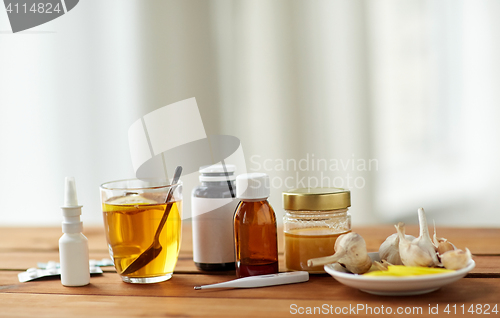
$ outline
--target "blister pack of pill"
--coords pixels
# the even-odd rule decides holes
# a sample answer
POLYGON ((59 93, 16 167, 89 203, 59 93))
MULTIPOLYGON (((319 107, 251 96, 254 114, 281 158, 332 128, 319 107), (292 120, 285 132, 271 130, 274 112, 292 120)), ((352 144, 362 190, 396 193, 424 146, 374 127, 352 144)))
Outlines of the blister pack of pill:
MULTIPOLYGON (((26 271, 18 274, 18 278, 20 282, 26 282, 42 278, 51 277, 56 278, 60 277, 61 271, 58 265, 58 263, 54 262, 50 262, 43 264, 43 268, 30 268, 26 271)), ((89 269, 91 275, 99 274, 103 273, 102 269, 98 266, 92 264, 92 262, 89 262, 89 269)))

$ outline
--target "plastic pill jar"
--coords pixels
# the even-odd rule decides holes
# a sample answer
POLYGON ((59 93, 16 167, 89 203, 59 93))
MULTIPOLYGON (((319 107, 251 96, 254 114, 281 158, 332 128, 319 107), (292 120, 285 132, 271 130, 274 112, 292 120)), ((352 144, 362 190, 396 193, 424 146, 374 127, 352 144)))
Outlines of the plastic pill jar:
POLYGON ((235 172, 236 168, 234 165, 225 165, 217 164, 210 166, 205 166, 200 168, 200 185, 193 189, 191 198, 192 218, 193 259, 197 268, 204 271, 226 271, 235 269, 235 257, 233 233, 233 217, 238 201, 236 198, 235 172))
POLYGON ((315 274, 325 273, 323 266, 310 267, 306 264, 309 259, 331 255, 335 253, 334 247, 336 239, 341 235, 351 231, 351 216, 347 210, 351 206, 350 197, 350 191, 338 188, 301 188, 283 192, 283 203, 285 211, 284 222, 285 260, 286 268, 291 271, 306 271, 315 274))

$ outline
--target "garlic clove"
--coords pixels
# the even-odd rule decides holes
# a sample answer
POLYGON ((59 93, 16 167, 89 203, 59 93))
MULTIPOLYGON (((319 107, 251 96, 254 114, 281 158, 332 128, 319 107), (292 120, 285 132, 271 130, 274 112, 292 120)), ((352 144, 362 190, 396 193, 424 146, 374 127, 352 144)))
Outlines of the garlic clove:
MULTIPOLYGON (((414 240, 410 240, 405 237, 405 225, 403 222, 399 222, 398 225, 395 225, 400 239, 399 244, 399 250, 401 259, 403 264, 407 266, 412 266, 429 267, 434 266, 435 263, 431 254, 428 246, 423 248, 419 243, 423 245, 424 241, 419 240, 418 238, 414 240)), ((437 259, 436 253, 433 246, 431 242, 429 241, 432 247, 432 252, 437 259)))
POLYGON ((417 245, 424 251, 430 255, 432 259, 432 264, 428 265, 428 267, 436 266, 441 264, 437 256, 436 249, 433 244, 430 237, 425 213, 423 208, 419 208, 418 211, 419 226, 420 230, 419 237, 411 243, 417 245))
POLYGON ((442 255, 447 252, 450 251, 452 251, 456 249, 454 245, 446 240, 445 238, 444 240, 438 241, 437 250, 438 255, 442 255))
MULTIPOLYGON (((403 265, 400 255, 399 250, 399 237, 397 233, 394 233, 387 238, 381 245, 379 249, 379 256, 381 260, 386 260, 390 263, 397 265, 403 265)), ((416 238, 411 235, 405 235, 406 239, 413 240, 416 238)))
POLYGON ((335 243, 335 255, 307 260, 307 264, 311 267, 333 263, 337 262, 345 267, 349 272, 356 274, 361 274, 366 272, 371 269, 372 263, 371 259, 368 255, 366 248, 366 243, 360 235, 354 232, 349 232, 351 233, 344 234, 338 237, 335 243))
POLYGON ((456 248, 454 245, 445 238, 438 238, 436 232, 436 227, 434 222, 434 227, 433 244, 437 252, 438 256, 443 254, 448 251, 455 250, 456 248))
POLYGON ((467 247, 465 252, 459 249, 445 252, 441 257, 441 261, 443 265, 446 269, 455 270, 461 269, 466 267, 469 262, 472 258, 472 254, 467 247))
POLYGON ((425 212, 423 208, 418 208, 418 215, 420 232, 418 240, 418 245, 427 251, 431 256, 435 265, 439 265, 440 263, 437 257, 436 250, 431 240, 429 233, 425 212))
POLYGON ((348 239, 347 234, 351 234, 355 232, 353 232, 341 235, 336 239, 334 248, 335 252, 335 254, 330 256, 322 257, 318 258, 310 259, 307 263, 309 267, 331 264, 336 262, 345 256, 347 252, 347 248, 343 248, 348 244, 348 239))

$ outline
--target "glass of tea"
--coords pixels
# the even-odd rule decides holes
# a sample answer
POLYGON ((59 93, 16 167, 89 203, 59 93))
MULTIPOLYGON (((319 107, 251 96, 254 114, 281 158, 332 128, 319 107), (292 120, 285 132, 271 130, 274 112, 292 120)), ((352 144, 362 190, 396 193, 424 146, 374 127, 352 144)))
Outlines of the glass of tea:
POLYGON ((181 237, 182 195, 182 182, 170 185, 168 181, 160 180, 146 180, 131 179, 105 183, 100 186, 105 232, 111 258, 114 260, 115 267, 124 282, 133 283, 155 283, 170 279, 177 261, 181 237), (162 218, 167 213, 163 227, 159 229, 162 218), (172 191, 171 199, 166 203, 169 191, 172 191))

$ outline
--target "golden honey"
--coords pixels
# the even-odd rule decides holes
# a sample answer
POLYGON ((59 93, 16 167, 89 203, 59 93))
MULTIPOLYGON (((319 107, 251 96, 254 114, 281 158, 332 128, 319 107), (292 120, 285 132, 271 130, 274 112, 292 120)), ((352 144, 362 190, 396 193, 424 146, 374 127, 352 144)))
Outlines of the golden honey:
POLYGON ((283 219, 285 246, 285 262, 287 270, 298 271, 307 271, 312 274, 325 273, 323 266, 309 267, 306 262, 311 259, 335 254, 335 241, 341 235, 351 231, 351 217, 348 211, 350 204, 350 191, 337 188, 301 188, 283 192, 283 206, 286 212, 283 219))
POLYGON ((284 233, 285 243, 285 262, 287 270, 300 271, 307 271, 310 273, 324 273, 323 266, 310 267, 306 265, 309 259, 332 255, 335 253, 334 247, 336 240, 339 236, 349 232, 337 233, 332 233, 331 228, 316 228, 302 228, 291 230, 284 233))

